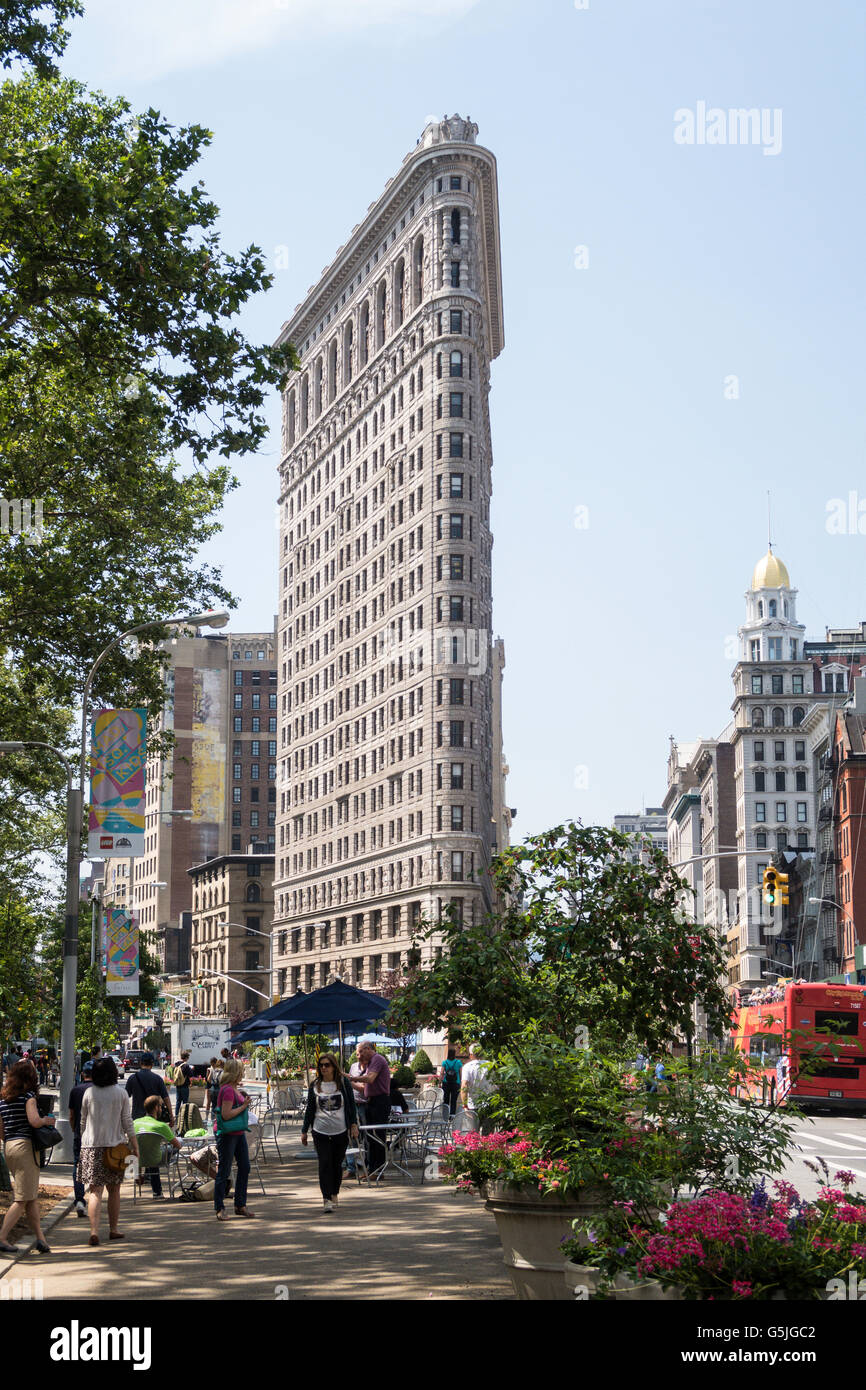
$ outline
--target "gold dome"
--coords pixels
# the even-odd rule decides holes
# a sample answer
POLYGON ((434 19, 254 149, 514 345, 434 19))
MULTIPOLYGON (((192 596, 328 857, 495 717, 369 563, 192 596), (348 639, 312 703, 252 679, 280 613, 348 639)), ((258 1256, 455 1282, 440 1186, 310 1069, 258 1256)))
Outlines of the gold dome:
POLYGON ((765 588, 790 588, 790 578, 786 567, 783 562, 776 557, 770 548, 767 553, 758 563, 754 569, 751 586, 753 590, 765 588))

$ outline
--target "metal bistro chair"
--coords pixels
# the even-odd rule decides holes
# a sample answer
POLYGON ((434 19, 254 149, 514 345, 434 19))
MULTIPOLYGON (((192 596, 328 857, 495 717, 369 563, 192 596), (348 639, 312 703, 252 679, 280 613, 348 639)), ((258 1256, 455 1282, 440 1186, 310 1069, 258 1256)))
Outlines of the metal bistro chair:
POLYGON ((435 1176, 438 1176, 438 1151, 441 1146, 448 1143, 452 1138, 452 1129, 449 1115, 448 1119, 434 1119, 425 1127, 421 1157, 421 1181, 422 1185, 427 1176, 434 1177, 433 1167, 435 1166, 435 1176), (432 1166, 431 1160, 435 1161, 432 1166))
POLYGON ((138 1134, 139 1156, 137 1167, 133 1169, 133 1199, 135 1204, 138 1196, 142 1196, 141 1189, 144 1182, 150 1182, 149 1175, 145 1174, 145 1168, 157 1168, 165 1173, 168 1181, 170 1198, 174 1197, 174 1179, 179 1178, 178 1151, 163 1142, 159 1135, 147 1132, 138 1134))
POLYGON ((248 1150, 251 1169, 255 1174, 259 1182, 263 1196, 267 1196, 258 1162, 260 1153, 264 1158, 262 1127, 261 1124, 250 1127, 247 1136, 248 1150))
POLYGON ((265 1131, 269 1129, 280 1162, 282 1162, 282 1156, 278 1142, 278 1134, 282 1124, 284 1111, 272 1108, 265 1111, 260 1118, 258 1125, 251 1127, 259 1132, 261 1150, 264 1161, 268 1161, 263 1146, 266 1135, 265 1131))

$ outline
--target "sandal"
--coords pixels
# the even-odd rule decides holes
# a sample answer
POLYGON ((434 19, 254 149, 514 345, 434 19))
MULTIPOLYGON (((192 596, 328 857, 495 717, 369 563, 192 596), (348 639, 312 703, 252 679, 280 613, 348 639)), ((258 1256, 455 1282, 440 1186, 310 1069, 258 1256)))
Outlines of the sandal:
POLYGON ((89 1238, 89 1246, 100 1246, 100 1240, 97 1235, 91 1235, 89 1238))
POLYGON ((239 1209, 235 1207, 235 1215, 248 1218, 254 1218, 254 1213, 246 1207, 239 1209))
POLYGON ((219 1221, 228 1221, 229 1219, 227 1213, 223 1210, 216 1213, 216 1219, 219 1221))

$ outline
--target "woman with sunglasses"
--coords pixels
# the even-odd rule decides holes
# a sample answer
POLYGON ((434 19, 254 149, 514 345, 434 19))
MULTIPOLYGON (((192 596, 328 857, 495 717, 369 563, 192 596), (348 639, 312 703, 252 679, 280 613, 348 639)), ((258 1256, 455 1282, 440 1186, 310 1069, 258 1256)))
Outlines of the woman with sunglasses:
POLYGON ((348 1145, 349 1135, 355 1140, 358 1135, 357 1114, 353 1089, 345 1078, 334 1054, 328 1052, 321 1055, 317 1062, 315 1079, 309 1088, 307 1106, 302 1128, 301 1141, 305 1147, 308 1142, 308 1133, 311 1127, 319 1166, 319 1181, 326 1214, 337 1209, 342 1176, 342 1166, 348 1145))

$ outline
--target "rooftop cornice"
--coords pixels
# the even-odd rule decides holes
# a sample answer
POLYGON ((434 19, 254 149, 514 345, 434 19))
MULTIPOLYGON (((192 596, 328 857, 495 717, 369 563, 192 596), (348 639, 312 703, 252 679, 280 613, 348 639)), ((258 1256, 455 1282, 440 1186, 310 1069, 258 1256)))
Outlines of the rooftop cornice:
POLYGON ((486 147, 455 140, 428 146, 419 145, 405 159, 398 174, 388 181, 379 199, 371 205, 363 222, 356 225, 347 243, 342 246, 290 318, 283 326, 277 340, 278 345, 291 341, 298 347, 330 311, 334 300, 346 281, 353 278, 360 263, 377 250, 393 222, 401 202, 409 205, 438 165, 452 164, 457 160, 474 164, 479 185, 483 233, 482 242, 490 328, 490 360, 498 356, 504 345, 497 169, 495 156, 486 147))

